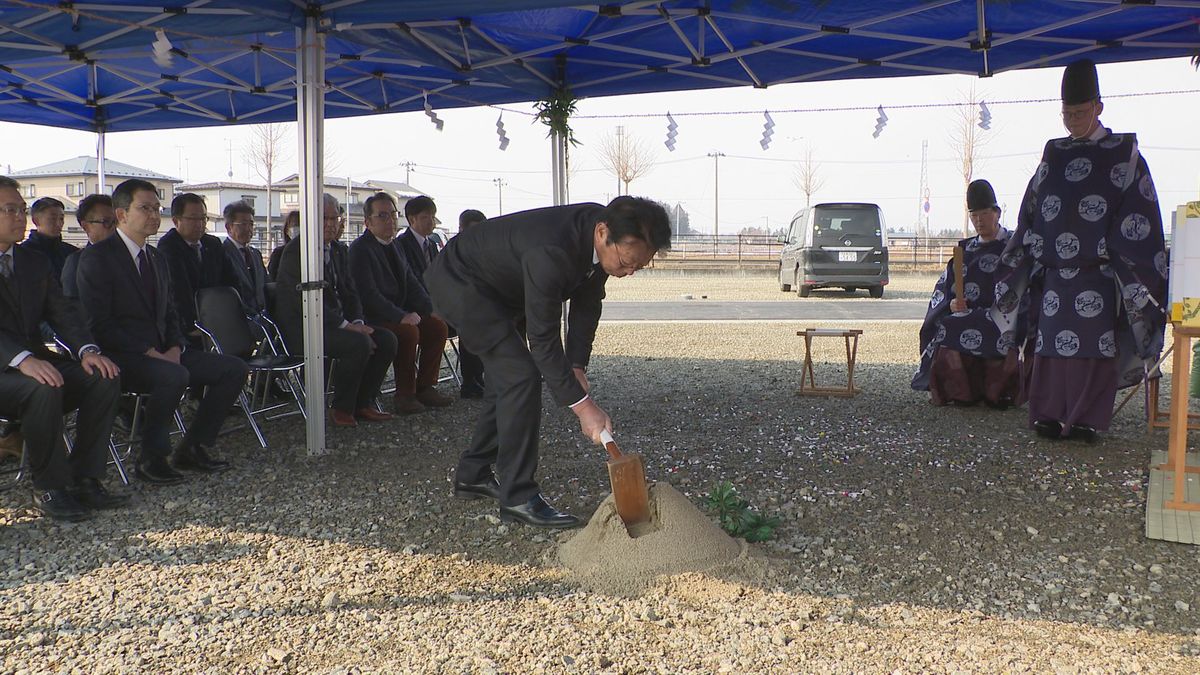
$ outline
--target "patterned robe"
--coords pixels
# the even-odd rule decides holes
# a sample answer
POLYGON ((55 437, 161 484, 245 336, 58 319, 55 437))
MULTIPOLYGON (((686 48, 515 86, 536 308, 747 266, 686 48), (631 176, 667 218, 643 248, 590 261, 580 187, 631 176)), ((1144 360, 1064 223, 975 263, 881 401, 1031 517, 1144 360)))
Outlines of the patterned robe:
POLYGON ((921 359, 920 365, 911 382, 911 388, 920 391, 928 390, 934 354, 939 347, 946 347, 963 353, 985 358, 1003 358, 1012 347, 1024 339, 1024 329, 1002 332, 991 317, 990 310, 994 303, 995 274, 1006 245, 1011 238, 1008 229, 1000 228, 995 239, 986 243, 977 236, 961 240, 958 245, 963 248, 964 294, 969 306, 966 312, 950 313, 950 304, 954 297, 954 283, 953 260, 949 261, 937 283, 931 297, 928 310, 920 331, 921 359))
POLYGON ((1035 349, 1037 358, 1066 359, 1117 359, 1118 386, 1138 384, 1163 347, 1167 282, 1167 258, 1161 219, 1154 183, 1133 134, 1113 134, 1104 129, 1087 140, 1059 139, 1048 142, 1035 175, 1030 180, 1018 216, 1018 228, 1002 255, 996 288, 997 300, 992 312, 995 323, 1003 329, 1019 322, 1018 299, 1033 277, 1041 276, 1034 308, 1038 314, 1035 349))

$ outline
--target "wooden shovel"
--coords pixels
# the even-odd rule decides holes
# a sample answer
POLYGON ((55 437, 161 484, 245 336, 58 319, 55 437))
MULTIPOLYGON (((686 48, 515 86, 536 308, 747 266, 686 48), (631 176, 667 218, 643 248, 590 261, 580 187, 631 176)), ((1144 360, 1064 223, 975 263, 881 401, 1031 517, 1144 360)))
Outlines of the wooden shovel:
POLYGON ((610 432, 603 430, 600 437, 610 457, 607 465, 615 504, 618 514, 627 527, 650 520, 648 490, 642 457, 636 454, 622 454, 610 432))
POLYGON ((953 255, 954 291, 956 299, 961 299, 965 300, 964 291, 964 252, 962 246, 955 246, 953 255))

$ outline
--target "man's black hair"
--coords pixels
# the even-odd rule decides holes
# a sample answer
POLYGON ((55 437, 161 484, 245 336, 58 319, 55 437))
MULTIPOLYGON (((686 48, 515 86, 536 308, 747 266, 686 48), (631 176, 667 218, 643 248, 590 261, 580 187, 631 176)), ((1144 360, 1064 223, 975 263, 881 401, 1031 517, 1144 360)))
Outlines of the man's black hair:
POLYGON ((81 223, 87 220, 91 212, 96 206, 105 205, 112 207, 113 202, 110 196, 102 194, 92 194, 80 201, 76 212, 77 220, 81 223))
POLYGON ((462 231, 469 227, 485 221, 486 217, 481 211, 474 209, 466 209, 459 215, 459 231, 462 231))
POLYGON ((395 206, 395 200, 390 194, 380 191, 369 197, 363 202, 363 211, 364 217, 368 218, 372 216, 372 209, 375 203, 382 200, 390 203, 394 210, 395 206))
POLYGON ((113 205, 114 209, 123 209, 128 210, 132 204, 134 194, 139 191, 148 191, 154 193, 157 197, 157 188, 150 182, 140 179, 127 179, 121 183, 114 189, 112 197, 113 205))
POLYGON ((32 205, 29 210, 30 215, 35 215, 49 208, 56 207, 60 209, 66 209, 62 201, 52 197, 43 197, 36 200, 32 205))
POLYGON ((608 243, 615 244, 628 237, 644 241, 653 251, 663 251, 671 249, 671 228, 669 218, 663 206, 655 201, 641 197, 621 196, 611 201, 597 221, 608 223, 608 243))
POLYGON ((407 201, 404 208, 404 214, 407 219, 428 211, 436 211, 436 206, 432 198, 425 195, 421 195, 407 201))
POLYGON ((207 212, 206 203, 203 197, 194 193, 187 192, 176 195, 171 202, 170 211, 171 218, 181 217, 189 204, 198 204, 205 208, 205 214, 207 217, 207 212))

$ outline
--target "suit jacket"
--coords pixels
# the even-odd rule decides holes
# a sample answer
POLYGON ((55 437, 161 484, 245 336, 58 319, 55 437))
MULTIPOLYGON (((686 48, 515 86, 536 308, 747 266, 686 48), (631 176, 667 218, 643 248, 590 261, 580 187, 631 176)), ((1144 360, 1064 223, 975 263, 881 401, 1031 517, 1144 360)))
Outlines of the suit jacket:
POLYGON ((230 239, 226 239, 222 245, 225 252, 229 259, 238 281, 237 287, 242 299, 242 303, 248 314, 254 315, 266 310, 265 285, 267 281, 267 271, 263 263, 261 251, 253 246, 246 247, 251 253, 251 266, 247 268, 244 256, 236 244, 230 239))
POLYGON ((272 251, 269 257, 267 267, 268 276, 271 281, 278 281, 278 270, 283 250, 286 244, 281 244, 272 251))
POLYGON ((368 230, 349 245, 349 259, 351 272, 362 303, 366 319, 371 322, 400 322, 406 314, 414 312, 427 317, 432 311, 431 302, 422 284, 409 265, 391 244, 381 244, 368 230))
POLYGON ((77 275, 81 303, 88 321, 88 326, 102 349, 109 352, 141 354, 152 348, 162 351, 174 346, 183 347, 185 342, 174 300, 167 261, 153 245, 144 247, 156 276, 156 295, 153 302, 144 289, 137 266, 120 235, 115 233, 101 242, 88 246, 80 252, 77 275))
POLYGON ((16 245, 13 249, 13 278, 7 282, 0 278, 0 370, 6 367, 18 353, 28 351, 38 358, 49 360, 64 358, 45 347, 40 325, 47 322, 76 355, 83 346, 96 343, 82 318, 78 303, 63 296, 51 262, 43 254, 16 245))
MULTIPOLYGON (((344 320, 350 322, 364 320, 362 306, 349 268, 347 248, 334 241, 330 248, 330 263, 325 266, 324 279, 332 284, 332 288, 322 292, 323 324, 327 330, 339 328, 344 320)), ((290 345, 296 347, 302 342, 303 326, 302 296, 297 287, 301 280, 301 259, 300 238, 296 237, 285 246, 280 260, 275 318, 290 345)))
POLYGON ((604 208, 597 204, 581 204, 520 212, 489 220, 487 227, 472 228, 454 237, 434 260, 425 276, 436 313, 458 329, 462 342, 471 352, 486 353, 510 333, 516 318, 526 317, 529 347, 534 360, 559 405, 572 405, 586 394, 572 373, 572 367, 586 367, 601 312, 607 275, 593 260, 595 253, 593 242, 595 225, 604 208), (571 300, 565 351, 560 331, 563 301, 571 300))
POLYGON ((23 248, 41 253, 48 258, 56 275, 61 273, 66 260, 71 254, 79 250, 76 246, 65 242, 60 238, 47 237, 41 234, 35 229, 30 229, 26 239, 19 245, 23 248))
POLYGON ((176 229, 173 228, 159 239, 158 250, 167 261, 174 295, 174 302, 179 319, 181 331, 185 334, 195 331, 196 310, 195 295, 198 290, 211 287, 228 286, 239 289, 239 280, 236 272, 222 246, 219 238, 209 234, 203 235, 200 240, 202 260, 198 260, 194 252, 176 229))
POLYGON ((81 249, 79 249, 69 255, 65 261, 63 266, 60 280, 63 295, 69 298, 75 299, 79 298, 77 278, 77 272, 81 249))
MULTIPOLYGON (((423 276, 430 264, 424 251, 410 227, 394 239, 393 245, 396 249, 405 259, 414 272, 421 281, 422 288, 426 288, 423 276)), ((439 254, 437 248, 434 244, 434 259, 439 254)))

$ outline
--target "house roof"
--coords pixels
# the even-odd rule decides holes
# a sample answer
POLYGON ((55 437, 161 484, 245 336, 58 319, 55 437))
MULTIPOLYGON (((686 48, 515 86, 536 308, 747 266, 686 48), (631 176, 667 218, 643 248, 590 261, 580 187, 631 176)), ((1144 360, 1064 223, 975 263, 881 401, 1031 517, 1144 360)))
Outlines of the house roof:
MULTIPOLYGON (((97 175, 97 160, 95 156, 79 156, 74 158, 59 161, 13 172, 9 175, 13 178, 47 176, 97 175)), ((168 181, 175 183, 182 183, 180 179, 106 158, 105 163, 105 176, 146 179, 168 181)))
MULTIPOLYGON (((326 175, 324 178, 324 187, 333 187, 346 189, 347 179, 335 176, 326 175)), ((276 187, 293 187, 298 186, 299 180, 298 174, 294 173, 287 176, 275 183, 276 187)), ((367 183, 352 180, 351 185, 352 189, 371 189, 372 186, 367 183)))
POLYGON ((238 190, 255 190, 266 191, 268 187, 264 184, 260 185, 247 183, 215 181, 217 182, 210 182, 181 185, 177 186, 177 190, 186 191, 215 190, 227 189, 238 190))

